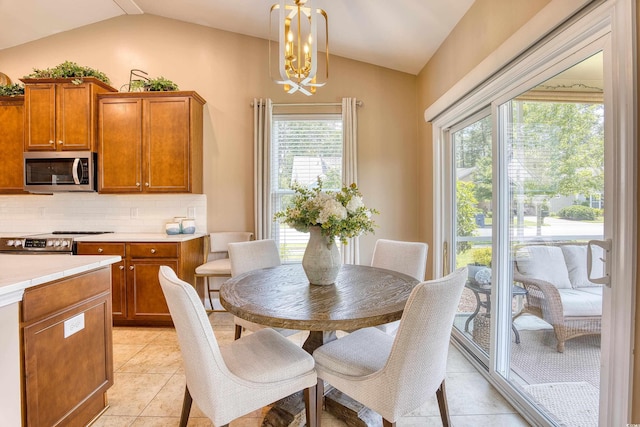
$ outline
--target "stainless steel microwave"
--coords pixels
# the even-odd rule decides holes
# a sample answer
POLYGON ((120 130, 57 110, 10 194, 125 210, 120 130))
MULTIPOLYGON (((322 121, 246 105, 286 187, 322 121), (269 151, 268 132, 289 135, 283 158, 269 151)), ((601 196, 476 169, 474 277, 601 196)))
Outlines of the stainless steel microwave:
POLYGON ((96 172, 96 154, 89 151, 65 151, 61 152, 24 152, 24 190, 33 193, 76 192, 95 192, 97 179, 96 172))

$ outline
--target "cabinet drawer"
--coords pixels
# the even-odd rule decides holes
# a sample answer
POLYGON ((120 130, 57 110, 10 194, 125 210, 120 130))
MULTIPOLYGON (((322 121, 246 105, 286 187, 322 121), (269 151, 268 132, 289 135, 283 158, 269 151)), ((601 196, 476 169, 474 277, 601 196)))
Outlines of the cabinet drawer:
POLYGON ((22 312, 23 322, 28 323, 48 315, 54 314, 79 303, 101 294, 110 292, 111 286, 111 267, 103 267, 103 268, 66 279, 47 283, 33 288, 26 288, 22 303, 22 312))
POLYGON ((129 243, 129 254, 130 258, 174 258, 178 257, 178 243, 129 243))
POLYGON ((78 242, 77 247, 77 255, 118 255, 124 258, 125 256, 125 243, 88 243, 78 242))

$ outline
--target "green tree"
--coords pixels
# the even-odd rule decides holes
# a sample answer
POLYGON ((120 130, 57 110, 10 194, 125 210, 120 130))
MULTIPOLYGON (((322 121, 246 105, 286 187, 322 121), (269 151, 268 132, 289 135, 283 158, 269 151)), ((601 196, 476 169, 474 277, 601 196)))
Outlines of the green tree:
MULTIPOLYGON (((478 203, 474 195, 474 189, 475 185, 471 182, 457 181, 456 184, 456 232, 457 236, 472 236, 476 235, 477 224, 476 226, 475 215, 480 212, 476 207, 478 203)), ((467 250, 473 246, 473 242, 459 242, 456 249, 458 254, 467 250)))

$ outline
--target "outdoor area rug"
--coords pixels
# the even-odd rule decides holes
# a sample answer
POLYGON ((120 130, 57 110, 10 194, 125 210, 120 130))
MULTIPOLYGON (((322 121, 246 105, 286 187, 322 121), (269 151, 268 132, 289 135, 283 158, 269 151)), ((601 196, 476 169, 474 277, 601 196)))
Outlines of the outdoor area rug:
POLYGON ((511 343, 511 369, 528 384, 534 384, 568 382, 585 382, 597 389, 599 385, 600 371, 600 335, 594 335, 582 336, 566 341, 564 354, 556 351, 556 340, 552 330, 520 330, 521 344, 511 343))
POLYGON ((524 391, 529 395, 534 402, 538 404, 553 416, 559 426, 584 427, 598 427, 598 406, 599 392, 597 388, 586 382, 566 383, 552 383, 528 385, 523 386, 524 391))

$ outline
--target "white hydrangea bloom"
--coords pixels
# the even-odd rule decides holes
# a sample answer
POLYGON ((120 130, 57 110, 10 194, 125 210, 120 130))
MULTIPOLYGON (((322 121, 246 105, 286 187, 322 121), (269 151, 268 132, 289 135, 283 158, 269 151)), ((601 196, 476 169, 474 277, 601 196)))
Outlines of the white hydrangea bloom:
POLYGON ((353 213, 357 211, 359 208, 364 206, 363 200, 361 196, 355 196, 351 198, 347 204, 346 208, 349 213, 353 213))
POLYGON ((334 217, 340 220, 343 220, 347 218, 347 209, 340 203, 334 199, 328 199, 322 208, 318 217, 318 223, 322 224, 328 221, 330 217, 334 217))

